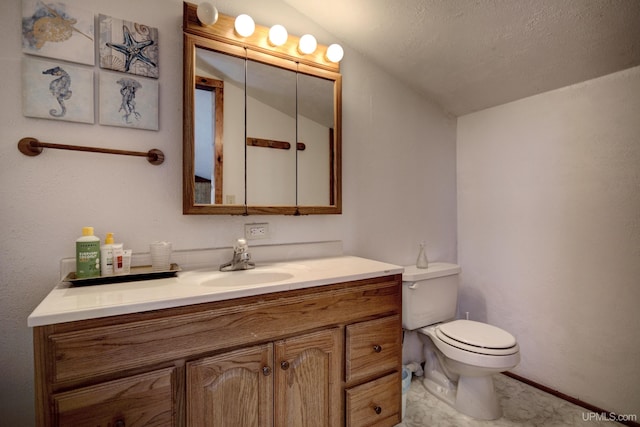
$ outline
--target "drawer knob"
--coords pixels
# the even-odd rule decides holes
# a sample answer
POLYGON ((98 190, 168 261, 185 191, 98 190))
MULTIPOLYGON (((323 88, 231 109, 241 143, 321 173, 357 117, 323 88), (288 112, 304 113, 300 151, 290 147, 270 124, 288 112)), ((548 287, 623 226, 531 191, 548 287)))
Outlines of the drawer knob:
POLYGON ((375 413, 379 415, 380 413, 381 415, 382 410, 383 409, 379 406, 377 404, 374 408, 375 413))
POLYGON ((271 368, 268 366, 264 366, 262 369, 263 375, 265 376, 269 376, 271 373, 271 368))
POLYGON ((115 427, 125 427, 125 423, 124 420, 120 419, 119 419, 115 421, 114 426, 115 427))
POLYGON ((282 370, 285 370, 289 369, 289 365, 290 366, 288 361, 282 361, 280 365, 282 370))
POLYGON ((373 347, 373 351, 376 353, 380 353, 382 350, 382 346, 378 345, 374 345, 373 347))

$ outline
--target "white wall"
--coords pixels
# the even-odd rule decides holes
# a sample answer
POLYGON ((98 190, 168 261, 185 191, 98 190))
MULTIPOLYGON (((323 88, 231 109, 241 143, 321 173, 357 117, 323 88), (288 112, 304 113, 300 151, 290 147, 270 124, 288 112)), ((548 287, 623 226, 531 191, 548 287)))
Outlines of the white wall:
POLYGON ((343 95, 351 101, 343 110, 344 145, 343 152, 348 165, 343 172, 346 197, 344 203, 345 209, 356 214, 357 220, 350 225, 354 243, 363 256, 375 257, 382 248, 392 262, 407 264, 415 263, 418 253, 418 243, 425 241, 430 260, 456 261, 456 246, 455 145, 448 142, 455 134, 455 119, 442 116, 434 106, 418 98, 415 92, 407 92, 392 84, 392 79, 364 62, 352 62, 344 63, 343 95))
POLYGON ((521 347, 522 361, 514 372, 600 407, 622 414, 640 414, 640 341, 638 313, 640 288, 640 67, 625 71, 458 118, 457 152, 458 166, 458 250, 462 273, 460 312, 469 311, 472 319, 487 321, 514 333, 521 347))
MULTIPOLYGON (((3 374, 0 383, 0 414, 5 425, 33 426, 33 360, 31 331, 26 325, 26 317, 56 283, 60 259, 74 255, 74 242, 84 225, 93 225, 99 235, 113 230, 117 239, 136 252, 146 252, 150 241, 161 238, 173 241, 175 249, 226 247, 242 234, 244 222, 268 221, 272 238, 259 244, 342 239, 346 252, 400 264, 411 264, 417 254, 417 242, 425 238, 432 258, 455 261, 455 122, 347 47, 343 67, 343 215, 283 217, 182 216, 182 29, 182 2, 178 0, 65 0, 93 11, 158 27, 160 40, 160 130, 156 132, 22 117, 21 88, 21 0, 6 0, 0 15, 0 70, 2 93, 0 100, 0 315, 0 364, 3 374), (15 145, 27 135, 49 142, 146 151, 153 147, 163 150, 167 158, 162 166, 153 166, 140 158, 47 149, 35 159, 20 154, 15 145)), ((261 24, 283 23, 292 35, 312 31, 323 45, 336 41, 279 0, 216 0, 220 11, 233 16, 247 11, 261 24)), ((96 78, 101 71, 94 66, 96 78)))

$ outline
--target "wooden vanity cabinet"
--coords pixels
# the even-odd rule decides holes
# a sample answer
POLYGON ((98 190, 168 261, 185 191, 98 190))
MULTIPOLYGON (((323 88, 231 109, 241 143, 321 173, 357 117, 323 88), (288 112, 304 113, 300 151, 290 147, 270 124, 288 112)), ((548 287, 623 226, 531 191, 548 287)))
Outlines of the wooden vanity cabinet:
POLYGON ((401 274, 370 279, 181 307, 35 327, 34 334, 37 426, 56 426, 127 427, 134 426, 327 426, 394 425, 400 422, 401 388, 401 274))

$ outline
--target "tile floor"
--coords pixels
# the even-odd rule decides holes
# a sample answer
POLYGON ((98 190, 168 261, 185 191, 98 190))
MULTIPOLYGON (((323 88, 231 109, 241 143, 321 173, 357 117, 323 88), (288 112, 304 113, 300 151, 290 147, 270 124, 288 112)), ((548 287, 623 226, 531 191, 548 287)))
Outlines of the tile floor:
POLYGON ((407 396, 405 416, 402 423, 395 427, 461 427, 465 426, 494 427, 529 426, 553 427, 557 426, 614 427, 622 424, 598 418, 588 410, 558 398, 540 390, 504 375, 499 374, 494 376, 494 382, 503 410, 503 417, 494 421, 479 421, 459 413, 452 408, 429 393, 422 384, 422 377, 413 377, 407 396))

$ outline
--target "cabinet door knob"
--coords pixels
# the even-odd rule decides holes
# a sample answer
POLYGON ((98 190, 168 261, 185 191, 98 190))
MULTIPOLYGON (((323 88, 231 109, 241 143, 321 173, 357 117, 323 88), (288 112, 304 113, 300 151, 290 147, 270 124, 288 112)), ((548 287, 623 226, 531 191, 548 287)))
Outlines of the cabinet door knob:
POLYGON ((115 421, 114 426, 115 427, 125 427, 125 423, 124 420, 120 419, 119 419, 115 421))
POLYGON ((282 369, 283 370, 287 370, 289 367, 290 366, 288 361, 282 361, 280 365, 282 369))
POLYGON ((262 369, 264 376, 269 376, 271 373, 271 368, 268 366, 264 366, 262 369))
POLYGON ((378 345, 374 345, 373 348, 374 352, 376 353, 380 353, 382 350, 382 346, 378 345))
POLYGON ((375 413, 379 415, 380 413, 381 415, 382 410, 383 409, 379 406, 377 404, 374 408, 375 413))

